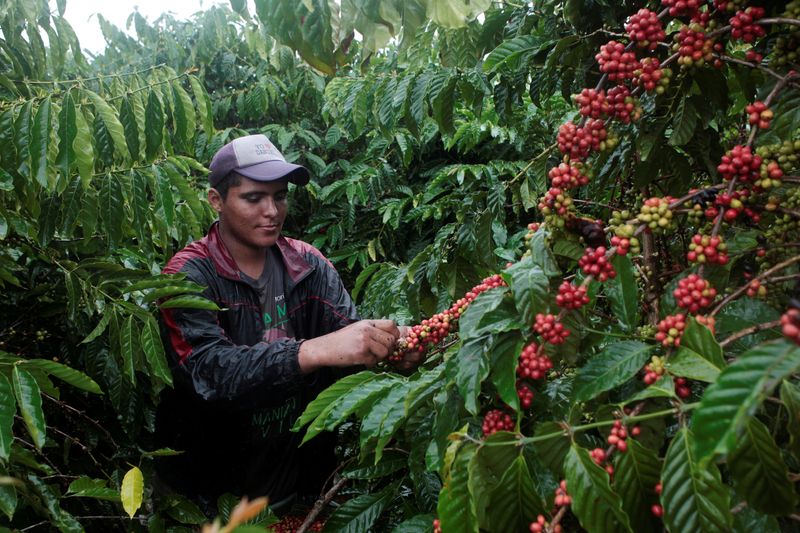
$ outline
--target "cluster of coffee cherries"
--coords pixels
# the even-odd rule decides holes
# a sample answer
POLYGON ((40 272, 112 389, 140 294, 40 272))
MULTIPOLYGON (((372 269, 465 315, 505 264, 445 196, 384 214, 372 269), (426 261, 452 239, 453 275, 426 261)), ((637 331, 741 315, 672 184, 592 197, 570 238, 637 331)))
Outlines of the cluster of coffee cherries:
POLYGON ((442 533, 441 524, 440 520, 438 518, 433 520, 433 533, 442 533))
POLYGON ((763 101, 756 101, 746 106, 745 110, 748 115, 748 122, 755 127, 762 129, 768 129, 774 114, 763 101))
POLYGON ((781 166, 777 161, 764 161, 760 168, 760 177, 754 183, 755 187, 765 190, 778 187, 781 185, 784 174, 783 168, 781 166))
MULTIPOLYGON (((269 526, 272 533, 294 533, 301 527, 304 522, 304 518, 292 515, 287 515, 278 522, 269 526)), ((309 527, 309 531, 316 532, 322 532, 326 521, 321 520, 317 520, 309 527)))
POLYGON ((669 197, 661 198, 657 197, 653 197, 644 201, 644 202, 637 217, 639 221, 647 225, 648 228, 655 233, 662 233, 675 227, 675 222, 673 218, 673 214, 669 207, 670 204, 673 199, 669 197))
POLYGON ((681 377, 676 377, 674 381, 675 389, 675 393, 679 398, 684 399, 688 398, 691 394, 691 390, 689 386, 688 382, 685 378, 681 377))
POLYGON ((674 315, 670 315, 666 317, 658 323, 655 337, 664 347, 675 346, 679 346, 681 337, 686 327, 686 315, 679 313, 674 315))
POLYGON ((589 119, 580 127, 575 124, 571 121, 566 122, 559 127, 557 138, 558 147, 561 152, 569 156, 571 160, 582 160, 586 158, 591 151, 597 151, 601 149, 608 136, 604 121, 598 119, 589 119))
POLYGON ((789 340, 799 345, 800 345, 800 308, 792 307, 785 312, 781 317, 782 334, 789 340))
POLYGON ((636 121, 641 117, 642 109, 638 104, 636 99, 632 96, 630 90, 625 85, 617 85, 609 90, 607 97, 609 105, 611 106, 612 116, 624 124, 628 124, 632 121, 636 121))
POLYGON ((554 345, 562 344, 570 334, 570 331, 559 321, 555 315, 551 314, 537 313, 533 327, 534 331, 543 337, 544 341, 554 345))
POLYGON ((588 176, 584 174, 582 164, 579 162, 570 164, 565 163, 561 163, 549 171, 548 176, 553 187, 564 189, 570 189, 588 184, 589 180, 588 176))
POLYGON ((561 524, 555 524, 551 529, 551 524, 547 521, 544 515, 539 514, 534 522, 530 523, 529 527, 530 533, 542 533, 546 531, 552 531, 552 533, 562 533, 563 531, 561 524))
POLYGON ((762 162, 762 158, 757 154, 753 154, 750 147, 746 145, 736 145, 723 156, 717 170, 725 180, 731 180, 735 177, 741 182, 746 183, 750 183, 759 179, 762 162))
POLYGON ((701 234, 697 234, 692 237, 687 255, 688 262, 704 264, 707 263, 722 265, 727 264, 729 258, 727 254, 727 246, 723 239, 719 236, 713 237, 701 234))
POLYGON ((759 64, 763 61, 763 55, 754 49, 750 49, 745 52, 745 56, 746 60, 754 63, 759 64))
POLYGON ((666 34, 657 13, 651 10, 643 8, 639 10, 636 14, 630 16, 624 26, 630 40, 636 42, 639 47, 653 51, 657 48, 659 41, 663 41, 666 37, 666 34))
POLYGON ((695 16, 698 12, 700 8, 704 3, 704 0, 662 0, 662 6, 669 8, 669 13, 671 17, 686 16, 695 16))
MULTIPOLYGON (((607 438, 608 444, 615 447, 620 453, 624 453, 627 451, 628 443, 627 445, 628 432, 620 420, 616 420, 613 425, 607 438)), ((634 428, 638 433, 640 430, 638 428, 634 428)))
POLYGON ((643 380, 646 385, 651 385, 660 379, 665 374, 666 370, 664 363, 664 359, 658 356, 651 356, 651 362, 644 367, 645 372, 643 380))
POLYGON ((516 390, 520 405, 524 409, 530 408, 533 402, 534 398, 534 392, 521 380, 517 380, 516 385, 516 390))
POLYGON ((605 91, 591 88, 584 88, 579 95, 573 95, 573 99, 578 106, 580 114, 587 117, 598 119, 608 116, 611 111, 611 106, 606 98, 605 91))
MULTIPOLYGON (((651 511, 653 515, 659 518, 663 516, 663 507, 659 504, 653 504, 651 507, 651 511)), ((655 487, 656 494, 660 496, 662 493, 662 484, 660 481, 655 487)))
POLYGON ((767 287, 761 283, 761 281, 757 279, 754 279, 748 283, 746 295, 753 298, 758 297, 764 298, 767 294, 767 287))
POLYGON ((611 243, 615 248, 617 255, 627 255, 628 253, 639 254, 641 250, 639 240, 635 237, 636 229, 634 225, 627 222, 631 217, 631 213, 627 210, 621 211, 613 211, 610 223, 614 233, 611 239, 611 243))
POLYGON ((698 24, 683 25, 680 30, 674 37, 675 43, 673 46, 673 51, 679 53, 678 62, 682 68, 686 68, 694 66, 700 66, 712 62, 715 45, 714 41, 708 38, 702 26, 698 24))
POLYGON ((540 211, 545 217, 547 223, 555 227, 564 227, 566 215, 574 209, 573 200, 563 189, 556 187, 551 187, 545 194, 540 201, 538 205, 540 211))
POLYGON ((658 58, 653 57, 649 57, 642 60, 639 67, 634 72, 634 77, 636 84, 643 88, 645 91, 650 92, 654 91, 658 94, 663 94, 670 82, 672 75, 671 69, 667 68, 662 69, 658 58))
POLYGON ((616 277, 616 272, 610 260, 606 257, 607 251, 606 247, 601 246, 596 248, 587 247, 584 254, 579 260, 579 265, 584 273, 593 276, 600 281, 603 282, 610 278, 616 277))
POLYGON ((710 219, 716 218, 721 208, 723 211, 723 219, 728 222, 734 221, 743 213, 751 219, 754 223, 758 223, 761 217, 759 213, 750 208, 745 206, 743 202, 749 199, 751 191, 747 189, 742 189, 731 193, 723 192, 716 196, 714 202, 715 206, 709 206, 705 211, 705 215, 710 219))
POLYGON ((680 280, 673 292, 677 305, 685 309, 691 314, 695 314, 708 307, 712 304, 717 294, 716 288, 712 287, 709 281, 696 274, 692 274, 680 280))
POLYGON ((588 304, 590 300, 587 294, 587 288, 583 285, 576 285, 567 281, 563 281, 559 287, 557 295, 555 299, 558 306, 564 309, 578 309, 583 306, 588 304))
POLYGON ((747 43, 751 43, 758 38, 763 37, 766 33, 763 27, 756 22, 764 17, 765 12, 764 8, 760 7, 751 6, 743 10, 737 12, 730 20, 731 30, 731 34, 734 39, 740 39, 747 43))
POLYGON ((437 345, 453 331, 457 321, 469 305, 480 293, 493 288, 507 285, 499 274, 495 274, 486 278, 453 304, 448 310, 436 314, 429 319, 425 319, 419 324, 412 326, 408 336, 399 340, 394 351, 387 359, 391 362, 399 362, 403 360, 407 353, 414 352, 424 353, 431 347, 437 345))
POLYGON ((634 53, 625 50, 625 45, 616 41, 612 40, 601 46, 599 53, 596 54, 595 59, 599 62, 600 71, 608 75, 609 80, 619 82, 633 78, 635 72, 639 66, 639 61, 634 53))
POLYGON ((557 508, 569 506, 573 502, 567 491, 567 485, 566 480, 561 479, 559 485, 555 490, 555 495, 554 504, 557 508))
POLYGON ((486 413, 483 420, 482 429, 484 436, 488 436, 500 431, 513 431, 516 423, 508 413, 498 409, 492 409, 486 413))
POLYGON ((549 370, 553 368, 553 363, 547 355, 545 355, 541 345, 532 342, 525 346, 520 354, 517 369, 517 373, 520 378, 538 380, 544 378, 549 370))
POLYGON ((614 470, 613 466, 610 464, 602 465, 607 461, 609 457, 605 450, 601 448, 595 448, 590 451, 590 456, 597 465, 602 467, 608 472, 609 476, 613 476, 614 470))

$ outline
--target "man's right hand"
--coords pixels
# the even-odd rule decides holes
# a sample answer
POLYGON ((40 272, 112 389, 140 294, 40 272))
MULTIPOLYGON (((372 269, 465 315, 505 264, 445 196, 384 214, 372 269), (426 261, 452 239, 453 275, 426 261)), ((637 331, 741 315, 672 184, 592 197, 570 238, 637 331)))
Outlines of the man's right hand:
POLYGON ((391 352, 400 334, 399 330, 395 322, 391 320, 375 320, 358 321, 332 333, 303 342, 298 353, 300 368, 303 373, 310 373, 322 367, 343 367, 359 365, 370 367, 387 357, 391 352))

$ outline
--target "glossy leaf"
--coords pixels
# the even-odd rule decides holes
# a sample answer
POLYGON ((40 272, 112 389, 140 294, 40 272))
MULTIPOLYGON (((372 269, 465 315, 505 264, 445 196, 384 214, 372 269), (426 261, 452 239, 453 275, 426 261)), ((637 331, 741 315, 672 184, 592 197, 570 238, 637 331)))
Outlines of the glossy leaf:
POLYGON ((800 387, 784 379, 780 389, 780 398, 786 409, 788 421, 787 422, 787 429, 791 437, 790 442, 790 448, 796 457, 800 457, 800 387))
POLYGON ((608 474, 604 469, 594 463, 586 450, 577 446, 573 445, 567 454, 564 464, 564 468, 568 492, 572 498, 571 510, 575 514, 583 528, 595 532, 632 531, 630 525, 629 518, 623 509, 620 497, 610 487, 608 474))
POLYGON ((130 160, 130 155, 125 137, 124 129, 117 115, 116 110, 109 105, 104 99, 94 92, 84 88, 83 91, 89 98, 94 106, 96 112, 101 119, 113 141, 115 155, 126 161, 130 160))
POLYGON ((133 467, 125 473, 122 482, 120 492, 120 497, 123 508, 130 518, 133 518, 136 513, 142 505, 144 488, 144 479, 141 470, 137 467, 133 467))
POLYGON ((56 377, 76 388, 95 394, 102 394, 102 391, 97 383, 85 374, 66 365, 53 361, 45 359, 27 359, 20 366, 43 371, 49 375, 56 377))
POLYGON ((490 378, 502 400, 515 410, 519 410, 519 400, 516 388, 516 370, 523 343, 523 337, 517 332, 507 332, 494 337, 488 349, 490 356, 490 378))
POLYGON ((196 120, 195 111, 191 100, 189 96, 177 80, 173 80, 172 85, 173 95, 175 103, 174 115, 175 121, 175 132, 177 140, 176 144, 183 147, 185 151, 190 151, 191 149, 196 127, 196 120))
POLYGON ((570 449, 570 442, 569 435, 560 423, 550 421, 538 423, 534 429, 533 437, 543 439, 533 443, 534 448, 538 457, 542 462, 546 466, 558 477, 563 477, 563 469, 564 459, 570 449))
POLYGON ((489 508, 487 512, 488 518, 487 529, 491 531, 524 531, 538 514, 546 514, 545 508, 540 496, 535 491, 533 482, 524 456, 520 454, 515 459, 501 477, 498 484, 491 490, 489 508))
POLYGON ((188 76, 197 107, 200 121, 207 136, 211 136, 214 132, 213 115, 213 111, 211 101, 201 82, 193 75, 188 76))
POLYGON ((592 399, 601 393, 614 388, 624 383, 636 375, 648 360, 654 347, 638 341, 623 341, 608 345, 603 351, 592 357, 586 365, 579 370, 575 380, 573 397, 577 401, 586 401, 592 399))
POLYGON ((783 515, 793 513, 797 500, 797 496, 788 476, 788 469, 781 456, 781 452, 767 428, 757 418, 751 418, 745 426, 744 431, 738 441, 737 446, 729 456, 727 462, 737 493, 741 495, 751 507, 760 512, 771 514, 783 515))
POLYGON ((108 325, 111 319, 113 312, 112 310, 107 310, 102 316, 100 320, 95 327, 81 342, 81 344, 87 344, 91 342, 98 337, 104 332, 108 325))
POLYGON ((372 494, 363 494, 348 501, 336 509, 326 522, 322 532, 355 533, 369 531, 384 509, 394 496, 398 488, 398 484, 391 484, 382 491, 372 494))
POLYGON ((146 127, 146 156, 148 161, 152 161, 161 152, 163 140, 164 120, 162 104, 154 91, 149 91, 146 109, 145 121, 146 127))
POLYGON ((145 322, 141 336, 141 345, 147 361, 148 366, 152 374, 168 385, 172 385, 172 376, 168 364, 156 322, 154 318, 150 317, 145 322))
POLYGON ((437 511, 441 524, 442 531, 457 531, 467 533, 471 532, 478 533, 479 529, 477 520, 475 502, 469 491, 469 466, 473 456, 476 452, 477 446, 471 443, 462 443, 458 446, 456 455, 448 474, 444 480, 444 484, 439 496, 437 511))
POLYGON ((101 180, 99 195, 100 214, 105 224, 105 228, 108 233, 109 238, 113 243, 117 243, 121 241, 123 234, 123 226, 124 214, 123 205, 124 199, 122 186, 116 174, 112 173, 107 173, 101 180))
POLYGON ((44 445, 46 437, 46 425, 42 408, 42 401, 40 389, 34 377, 27 371, 15 366, 12 373, 13 390, 17 401, 18 410, 35 447, 40 450, 44 445))
POLYGON ((71 482, 68 488, 67 496, 74 497, 85 497, 117 502, 120 501, 120 492, 107 486, 107 481, 99 479, 93 479, 87 476, 83 476, 71 482))
POLYGON ((681 338, 680 348, 677 353, 670 358, 666 366, 673 375, 709 382, 713 382, 721 370, 726 366, 720 346, 709 329, 691 317, 681 338))
POLYGON ((84 188, 88 188, 93 176, 95 161, 93 142, 93 137, 89 126, 81 110, 76 110, 75 117, 75 137, 72 146, 75 154, 78 171, 82 181, 84 188))
POLYGON ((77 135, 76 114, 75 106, 71 95, 71 91, 67 91, 61 102, 61 110, 58 117, 58 153, 56 161, 62 180, 66 183, 70 179, 72 169, 76 163, 76 156, 74 147, 74 143, 77 135))
POLYGON ((383 448, 389 441, 405 417, 405 401, 408 391, 414 384, 406 382, 397 385, 384 397, 378 402, 374 404, 369 412, 362 420, 360 435, 361 449, 367 449, 367 443, 371 440, 375 440, 375 463, 380 462, 383 448))
POLYGON ((617 274, 616 277, 608 280, 606 290, 614 315, 622 326, 629 330, 639 326, 639 302, 640 298, 637 281, 634 275, 634 267, 629 257, 616 255, 612 258, 612 263, 617 274))
POLYGON ((178 308, 201 309, 215 311, 221 311, 220 307, 213 301, 202 296, 190 295, 172 297, 170 298, 159 305, 160 309, 178 308))
POLYGON ((122 100, 120 108, 120 120, 123 126, 127 146, 130 153, 133 157, 133 159, 137 159, 140 152, 139 140, 139 128, 132 101, 134 97, 128 96, 122 100))
POLYGON ((50 98, 48 97, 41 102, 31 125, 30 141, 31 175, 43 188, 48 189, 50 185, 47 170, 47 158, 51 127, 51 107, 50 98))
POLYGON ((743 354, 720 374, 715 382, 706 389, 699 407, 692 417, 692 428, 696 437, 696 453, 698 460, 703 461, 715 454, 725 454, 730 452, 735 445, 738 436, 749 419, 762 402, 783 379, 800 368, 800 347, 786 341, 777 341, 757 346, 743 354))
POLYGON ((139 338, 141 334, 134 315, 129 315, 125 320, 120 330, 120 352, 122 356, 122 371, 125 376, 132 385, 136 384, 135 369, 136 354, 139 348, 139 338))
POLYGON ((0 458, 3 462, 7 461, 10 455, 13 438, 12 427, 13 429, 14 416, 17 412, 15 396, 11 385, 5 376, 0 373, 0 458))
POLYGON ((635 439, 628 439, 626 453, 616 454, 614 480, 613 487, 622 500, 623 508, 630 518, 633 531, 643 531, 651 529, 653 525, 653 517, 650 509, 652 504, 656 503, 658 497, 655 492, 655 487, 660 481, 661 463, 656 452, 643 446, 635 439))
POLYGON ((487 340, 478 338, 468 340, 463 342, 456 357, 459 363, 455 367, 455 380, 460 394, 464 401, 465 409, 476 416, 480 408, 478 401, 478 396, 480 392, 482 383, 489 374, 489 361, 485 349, 487 340))
POLYGON ((730 512, 728 489, 722 484, 719 471, 714 464, 700 465, 694 451, 695 446, 693 434, 686 428, 682 428, 674 437, 667 452, 661 476, 662 484, 662 494, 661 499, 664 511, 664 521, 670 531, 729 531, 732 523, 732 516, 730 512))
POLYGON ((523 322, 532 324, 537 313, 546 311, 549 295, 549 281, 543 270, 538 266, 534 264, 533 259, 527 257, 508 268, 506 274, 511 276, 509 283, 513 292, 515 304, 523 322))
POLYGON ((362 385, 366 382, 378 378, 373 372, 367 371, 364 371, 349 375, 339 380, 320 393, 316 398, 307 405, 304 411, 294 424, 292 431, 298 431, 304 426, 317 418, 327 410, 329 411, 335 401, 348 392, 362 385))
MULTIPOLYGON (((0 483, 0 511, 7 516, 9 520, 12 520, 18 503, 17 491, 13 484, 0 483)), ((0 478, 8 476, 6 470, 0 465, 0 478)))

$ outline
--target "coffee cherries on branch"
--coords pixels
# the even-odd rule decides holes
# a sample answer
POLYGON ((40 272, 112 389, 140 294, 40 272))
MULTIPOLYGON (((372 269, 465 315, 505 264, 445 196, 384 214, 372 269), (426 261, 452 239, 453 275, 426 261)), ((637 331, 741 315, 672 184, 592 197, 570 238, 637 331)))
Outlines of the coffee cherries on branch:
POLYGON ((572 502, 571 498, 567 491, 567 485, 566 480, 561 480, 558 487, 556 488, 555 493, 554 505, 558 508, 559 507, 569 506, 572 502))
POLYGON ((441 524, 440 520, 438 518, 433 520, 433 533, 442 533, 441 524))
POLYGON ((538 514, 536 521, 530 523, 529 527, 530 533, 543 533, 546 531, 552 531, 552 533, 562 533, 563 531, 561 524, 557 524, 551 528, 550 523, 546 520, 544 515, 538 514))
POLYGON ((766 33, 763 27, 756 22, 764 16, 765 12, 764 8, 760 7, 751 6, 741 11, 737 11, 735 15, 730 19, 731 31, 731 36, 735 39, 740 39, 747 43, 752 43, 755 39, 763 37, 766 33))
POLYGON ((639 10, 636 14, 630 16, 624 26, 627 33, 631 41, 635 41, 639 47, 654 51, 657 47, 659 41, 663 41, 666 36, 661 22, 656 12, 644 8, 639 10))
POLYGON ((800 345, 800 309, 795 308, 791 308, 782 315, 781 320, 782 334, 789 340, 799 345, 800 345))
POLYGON ((589 299, 587 295, 587 290, 585 286, 573 284, 565 280, 559 287, 558 295, 556 297, 556 304, 560 307, 566 309, 577 309, 589 303, 589 299))
POLYGON ((692 274, 680 280, 677 287, 673 292, 677 305, 685 309, 691 314, 695 314, 711 305, 718 292, 712 287, 708 281, 696 274, 692 274))
POLYGON ((704 0, 662 0, 662 6, 669 8, 669 13, 671 17, 686 16, 694 16, 699 10, 700 6, 704 4, 704 0))
POLYGON ((679 398, 684 399, 688 398, 691 394, 691 390, 686 379, 681 377, 677 377, 674 382, 675 386, 675 390, 676 394, 679 398))
POLYGON ((680 313, 675 315, 670 315, 661 320, 657 326, 658 330, 655 337, 664 347, 674 346, 679 346, 681 337, 686 327, 686 318, 684 314, 680 313))
POLYGON ((601 46, 600 51, 595 57, 599 64, 601 72, 606 73, 611 81, 623 82, 625 80, 633 78, 634 72, 639 66, 639 62, 634 53, 629 51, 625 51, 625 45, 612 40, 601 46))
POLYGON ((551 181, 553 187, 565 189, 571 189, 588 184, 589 178, 583 172, 583 165, 580 163, 575 163, 569 164, 561 162, 558 166, 553 168, 549 171, 548 176, 551 181))
POLYGON ((550 314, 537 313, 533 327, 537 333, 541 335, 544 341, 555 345, 563 343, 570 334, 569 330, 565 328, 563 324, 557 320, 555 316, 550 314))
POLYGON ((656 356, 651 356, 651 362, 645 366, 645 374, 643 380, 646 385, 651 385, 664 375, 666 371, 663 358, 656 356))
POLYGON ((517 375, 521 378, 527 378, 535 380, 543 379, 548 371, 553 367, 552 361, 543 351, 540 346, 533 341, 523 348, 519 358, 519 363, 517 369, 517 375))
POLYGON ((689 246, 689 251, 686 258, 690 262, 703 264, 708 263, 724 265, 728 263, 727 246, 720 236, 714 237, 699 234, 693 236, 689 246))
POLYGON ((498 409, 494 409, 487 412, 483 419, 482 428, 484 436, 488 436, 499 431, 513 431, 515 426, 514 419, 507 413, 498 409))
POLYGON ((656 233, 661 233, 676 226, 673 218, 673 214, 669 208, 669 204, 672 199, 668 197, 664 198, 653 197, 646 200, 642 206, 639 214, 637 218, 642 222, 645 223, 650 230, 656 233))
POLYGON ((743 145, 736 145, 723 156, 717 170, 725 180, 732 180, 735 176, 740 182, 747 183, 755 181, 760 177, 760 168, 762 163, 762 159, 758 154, 753 154, 749 146, 743 145))
POLYGON ((516 385, 516 390, 520 405, 524 409, 530 408, 533 402, 534 396, 534 392, 521 380, 517 380, 516 385))
POLYGON ((580 259, 578 263, 584 273, 593 276, 601 282, 605 281, 609 278, 613 278, 617 275, 612 264, 606 256, 607 250, 603 246, 596 248, 586 248, 584 254, 580 259))
POLYGON ((638 85, 648 92, 654 91, 658 94, 663 94, 669 84, 672 73, 671 69, 667 68, 663 69, 660 66, 660 61, 654 57, 649 57, 642 60, 639 67, 634 72, 634 77, 638 85))
POLYGON ((672 50, 679 53, 678 62, 684 69, 693 66, 700 66, 713 60, 714 41, 708 38, 700 25, 696 24, 681 27, 679 33, 674 36, 675 43, 672 50))
POLYGON ((607 99, 612 111, 612 116, 623 123, 628 125, 631 121, 635 121, 640 118, 642 111, 641 107, 637 103, 636 99, 632 96, 629 89, 623 85, 619 85, 612 88, 608 91, 607 99))
POLYGON ((768 108, 764 102, 760 101, 756 101, 746 106, 745 110, 748 115, 748 122, 755 127, 762 129, 767 129, 774 115, 772 111, 768 108))
POLYGON ((613 425, 607 440, 608 444, 615 446, 620 453, 625 453, 627 450, 627 440, 628 434, 626 429, 620 420, 616 420, 613 425))
POLYGON ((592 118, 597 119, 605 117, 610 113, 611 107, 607 100, 603 90, 597 90, 590 88, 584 88, 581 93, 573 96, 574 101, 579 107, 579 111, 581 115, 592 118))

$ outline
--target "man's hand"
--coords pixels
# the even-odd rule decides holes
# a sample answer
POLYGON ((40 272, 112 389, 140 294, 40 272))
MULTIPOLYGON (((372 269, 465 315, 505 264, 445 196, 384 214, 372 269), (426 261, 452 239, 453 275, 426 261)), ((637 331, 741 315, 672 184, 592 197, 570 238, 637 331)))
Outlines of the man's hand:
POLYGON ((393 320, 361 320, 332 333, 303 342, 298 353, 300 368, 303 373, 310 373, 322 367, 342 367, 358 365, 373 366, 378 362, 384 359, 391 353, 401 333, 393 320))
MULTIPOLYGON (((402 361, 393 364, 398 370, 405 371, 413 369, 417 367, 425 361, 425 354, 415 350, 412 352, 407 352, 402 361)), ((410 326, 399 326, 400 333, 399 338, 406 338, 411 331, 410 326)))

